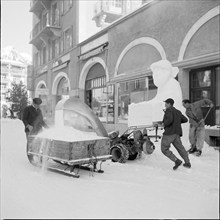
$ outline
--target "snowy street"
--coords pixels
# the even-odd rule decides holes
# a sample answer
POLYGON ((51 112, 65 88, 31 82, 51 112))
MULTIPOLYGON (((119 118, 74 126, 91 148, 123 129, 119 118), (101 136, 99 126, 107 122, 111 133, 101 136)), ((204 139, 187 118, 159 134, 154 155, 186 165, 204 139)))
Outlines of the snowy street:
MULTIPOLYGON (((174 164, 160 152, 160 142, 154 142, 156 149, 152 155, 148 155, 142 154, 141 158, 124 164, 114 163, 109 160, 102 164, 103 174, 99 173, 90 174, 92 172, 81 170, 79 179, 48 171, 42 170, 30 164, 26 155, 26 140, 23 123, 19 120, 7 119, 1 119, 1 219, 20 219, 45 218, 58 219, 92 218, 96 219, 103 218, 127 218, 132 219, 143 218, 147 219, 151 218, 162 219, 166 218, 177 219, 219 219, 219 152, 205 143, 202 156, 198 157, 190 154, 190 160, 193 168, 188 169, 181 166, 174 172, 172 168, 174 164)), ((189 146, 188 137, 183 130, 184 137, 182 137, 183 144, 188 150, 189 146)), ((171 149, 181 160, 181 158, 172 146, 171 149)))

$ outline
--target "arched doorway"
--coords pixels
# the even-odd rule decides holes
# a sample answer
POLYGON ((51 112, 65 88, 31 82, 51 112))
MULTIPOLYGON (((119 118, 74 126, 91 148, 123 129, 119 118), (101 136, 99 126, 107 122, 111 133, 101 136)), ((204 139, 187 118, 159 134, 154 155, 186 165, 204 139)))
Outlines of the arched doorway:
POLYGON ((106 82, 106 75, 104 67, 99 63, 96 63, 90 68, 86 77, 85 84, 85 103, 92 109, 102 122, 113 122, 114 104, 113 99, 114 95, 113 92, 113 88, 114 87, 110 86, 107 87, 106 82))
POLYGON ((68 98, 69 96, 69 85, 68 80, 64 77, 62 77, 58 83, 57 88, 56 103, 59 101, 64 98, 68 98))
POLYGON ((41 107, 42 112, 45 117, 48 117, 49 111, 47 104, 48 102, 48 91, 45 81, 41 80, 43 81, 39 81, 36 87, 35 97, 37 97, 41 98, 42 102, 41 107))
POLYGON ((116 122, 126 124, 128 117, 128 106, 132 103, 137 103, 149 100, 153 98, 156 94, 157 89, 153 82, 152 73, 150 70, 150 65, 153 63, 162 59, 166 59, 166 54, 162 46, 159 42, 152 38, 147 37, 143 37, 135 40, 128 44, 125 48, 121 53, 117 61, 115 69, 116 86, 117 90, 116 105, 117 106, 116 113, 116 122))

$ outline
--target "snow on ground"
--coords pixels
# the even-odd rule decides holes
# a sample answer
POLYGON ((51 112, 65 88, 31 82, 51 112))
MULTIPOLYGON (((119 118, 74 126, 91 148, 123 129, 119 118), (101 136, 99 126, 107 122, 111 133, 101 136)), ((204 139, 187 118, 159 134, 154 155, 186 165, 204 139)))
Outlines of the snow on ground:
MULTIPOLYGON (((114 163, 109 160, 102 165, 104 174, 96 173, 92 176, 90 172, 81 170, 79 179, 48 171, 43 171, 39 168, 35 167, 29 163, 26 157, 26 139, 22 122, 19 120, 5 119, 1 119, 1 219, 14 218, 18 219, 47 218, 55 219, 94 218, 128 218, 132 219, 136 218, 151 218, 162 219, 166 218, 177 219, 219 219, 219 152, 205 144, 202 157, 189 156, 192 164, 192 169, 187 169, 182 166, 176 171, 172 170, 173 163, 160 152, 160 141, 155 143, 156 149, 152 155, 143 155, 140 159, 128 162, 124 164, 114 163)), ((187 149, 190 148, 186 134, 183 138, 183 142, 187 149)), ((177 154, 172 146, 173 152, 177 154)))

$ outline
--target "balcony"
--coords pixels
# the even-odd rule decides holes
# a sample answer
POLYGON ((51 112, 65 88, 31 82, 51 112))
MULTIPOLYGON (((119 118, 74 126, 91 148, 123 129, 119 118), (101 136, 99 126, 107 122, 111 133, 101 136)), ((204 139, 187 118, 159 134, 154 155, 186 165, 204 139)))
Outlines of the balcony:
POLYGON ((49 39, 50 38, 54 36, 61 36, 61 35, 60 16, 58 14, 54 13, 46 13, 42 18, 34 27, 31 33, 30 39, 31 39, 29 43, 34 45, 38 50, 44 41, 45 44, 47 44, 49 39))
POLYGON ((123 15, 123 1, 121 2, 121 6, 120 4, 116 4, 116 1, 112 1, 100 0, 95 4, 94 11, 94 15, 93 20, 95 20, 97 27, 101 27, 103 24, 104 23, 112 23, 123 15))
POLYGON ((33 0, 31 1, 30 2, 30 9, 29 11, 34 13, 39 19, 41 15, 41 13, 45 10, 49 10, 50 6, 52 1, 50 0, 33 0))

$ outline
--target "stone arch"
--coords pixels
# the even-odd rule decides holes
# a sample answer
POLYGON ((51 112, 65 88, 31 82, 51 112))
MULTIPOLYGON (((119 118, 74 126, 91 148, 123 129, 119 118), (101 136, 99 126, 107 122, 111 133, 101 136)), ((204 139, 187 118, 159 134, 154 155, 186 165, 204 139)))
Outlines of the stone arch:
POLYGON ((127 45, 120 55, 117 61, 115 71, 114 76, 117 76, 119 66, 123 58, 128 51, 132 48, 140 44, 148 44, 152 46, 158 51, 161 56, 162 59, 166 59, 166 55, 165 51, 160 43, 156 40, 152 38, 148 37, 141 37, 143 38, 139 38, 133 41, 127 45))
POLYGON ((178 59, 178 61, 182 61, 184 57, 187 47, 194 34, 207 22, 214 17, 220 14, 220 6, 216 6, 216 7, 212 9, 209 11, 204 15, 195 23, 194 24, 190 29, 186 35, 184 39, 180 48, 178 59))
POLYGON ((43 85, 44 85, 46 89, 47 87, 46 82, 43 80, 42 80, 38 82, 35 90, 35 97, 38 97, 39 93, 38 91, 42 88, 40 88, 42 84, 43 85))
POLYGON ((106 77, 106 82, 110 81, 109 80, 109 76, 107 67, 105 62, 102 58, 98 57, 94 57, 92 58, 86 62, 82 69, 80 74, 79 85, 79 89, 80 89, 84 90, 85 86, 85 84, 86 78, 90 69, 94 64, 99 63, 102 65, 105 71, 106 77))
POLYGON ((69 88, 71 92, 70 83, 70 81, 67 74, 63 72, 61 72, 57 74, 53 81, 52 90, 52 95, 56 95, 57 91, 57 88, 59 83, 61 79, 61 78, 65 77, 67 79, 69 88))
POLYGON ((44 80, 40 80, 42 81, 39 81, 36 87, 36 90, 39 89, 42 84, 46 87, 44 88, 47 88, 46 82, 44 80))

